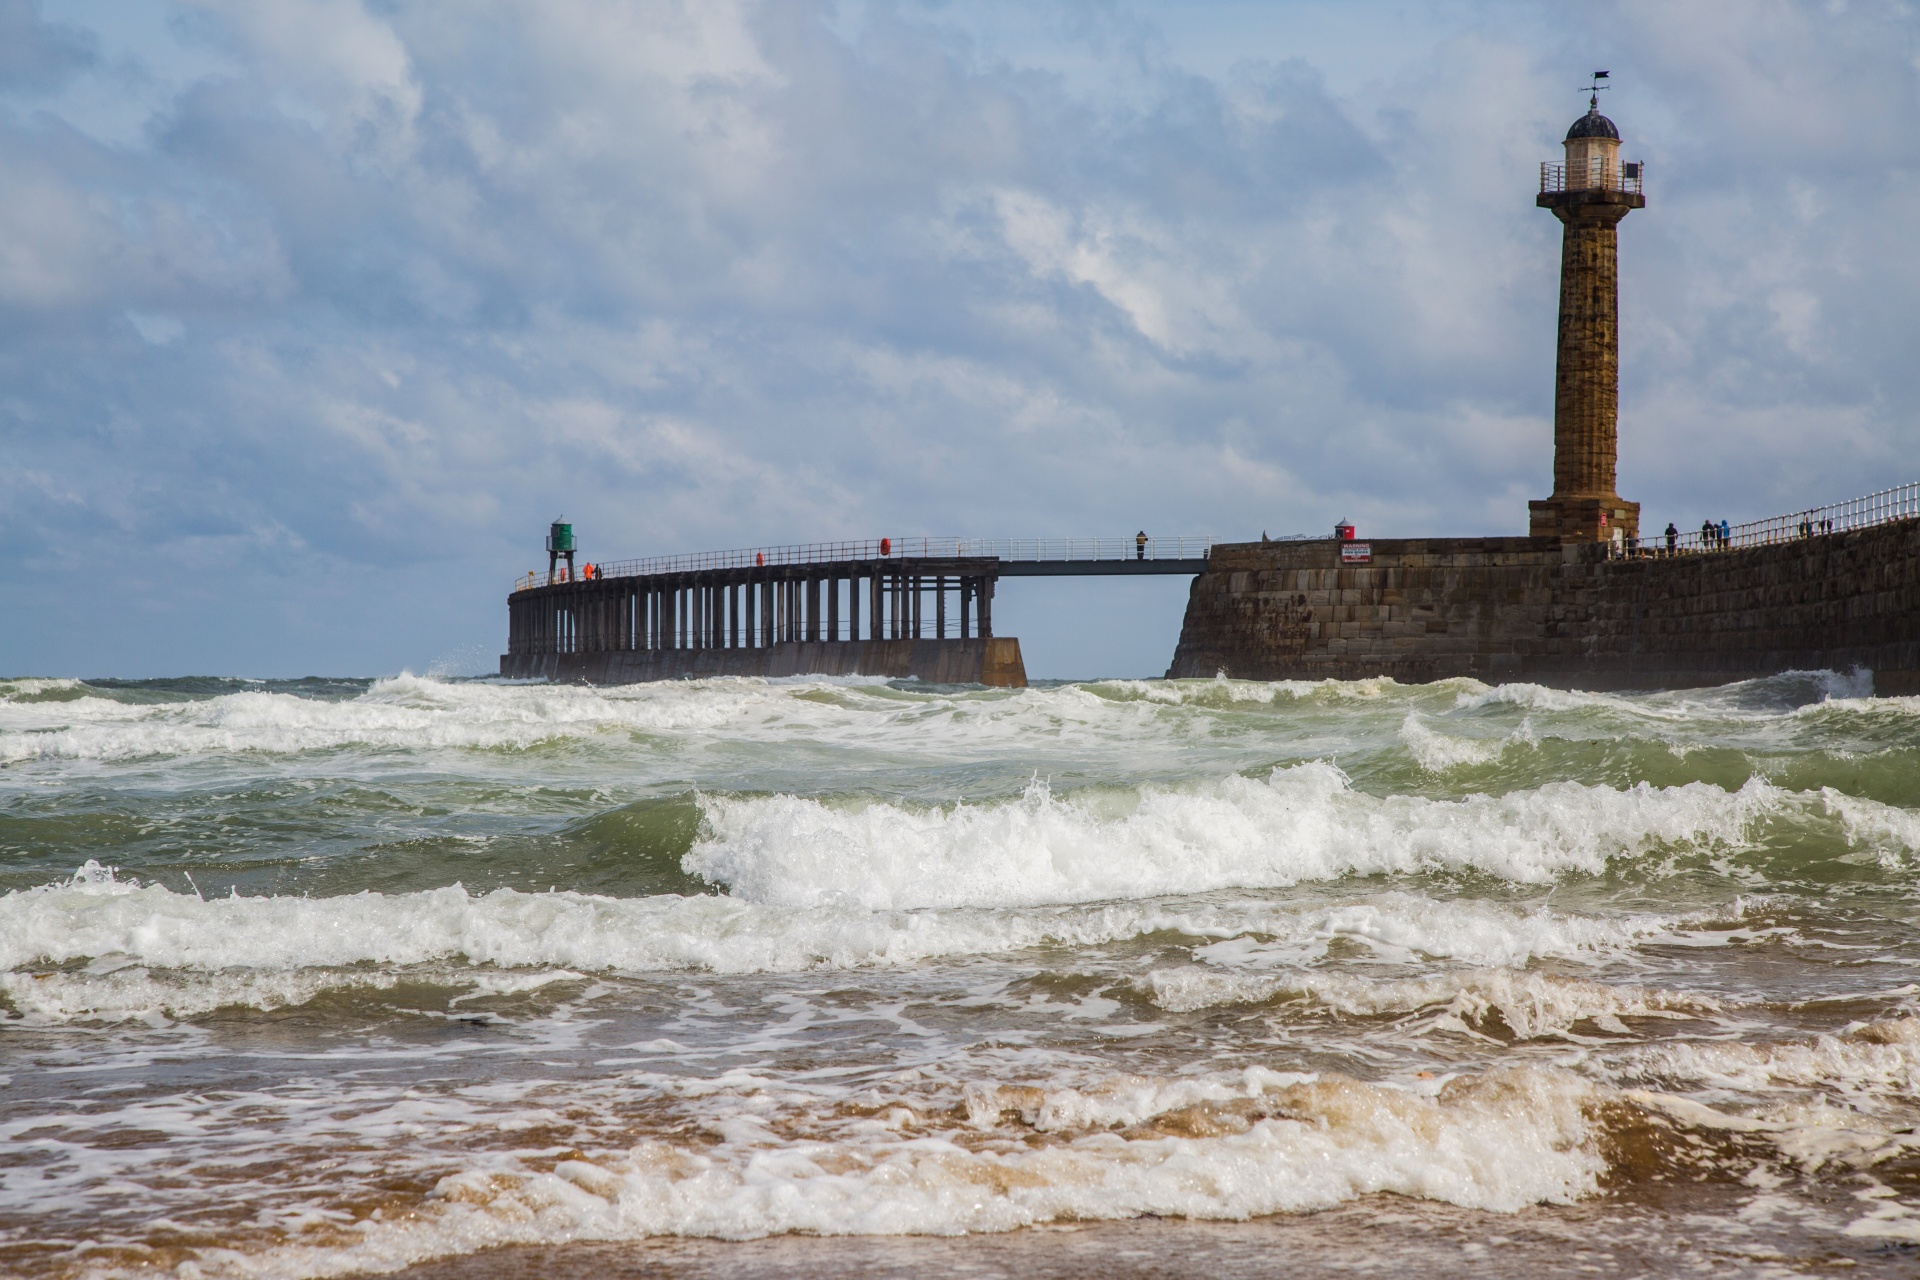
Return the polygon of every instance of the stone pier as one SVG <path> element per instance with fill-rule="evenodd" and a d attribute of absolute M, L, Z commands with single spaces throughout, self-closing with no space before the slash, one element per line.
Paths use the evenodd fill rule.
<path fill-rule="evenodd" d="M 1458 676 L 1592 689 L 1646 689 L 1709 685 L 1798 669 L 1870 669 L 1881 695 L 1920 693 L 1920 520 L 1905 520 L 1752 548 L 1664 556 L 1613 557 L 1605 544 L 1519 537 L 1370 540 L 1368 564 L 1342 563 L 1341 543 L 1330 541 L 1217 545 L 1194 585 L 1170 676 L 1272 679 L 1352 679 L 1382 676 L 1413 683 Z"/>

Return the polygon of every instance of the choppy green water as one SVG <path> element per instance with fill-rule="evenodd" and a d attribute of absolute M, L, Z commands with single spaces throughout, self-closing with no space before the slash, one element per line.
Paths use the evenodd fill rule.
<path fill-rule="evenodd" d="M 995 1233 L 1053 1221 L 1264 1218 L 1405 1203 L 1434 1223 L 1601 1221 L 1632 1207 L 1634 1247 L 1721 1271 L 1920 1266 L 1920 987 L 1920 700 L 1873 700 L 1860 680 L 1814 673 L 1681 694 L 1602 697 L 1526 686 L 1107 682 L 997 692 L 851 682 L 714 681 L 605 690 L 470 682 L 0 682 L 0 1264 L 27 1275 L 318 1275 L 467 1256 L 492 1245 L 814 1234 Z"/>

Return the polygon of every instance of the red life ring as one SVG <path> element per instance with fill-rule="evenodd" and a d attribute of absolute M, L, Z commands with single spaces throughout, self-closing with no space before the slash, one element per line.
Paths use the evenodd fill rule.
<path fill-rule="evenodd" d="M 880 552 L 882 556 L 886 556 L 890 554 L 890 538 L 883 537 L 880 542 Z"/>
<path fill-rule="evenodd" d="M 761 553 L 756 553 L 756 566 L 765 566 L 765 557 L 763 552 Z"/>

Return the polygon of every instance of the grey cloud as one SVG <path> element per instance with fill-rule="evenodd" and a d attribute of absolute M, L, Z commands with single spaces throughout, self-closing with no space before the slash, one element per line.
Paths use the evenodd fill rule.
<path fill-rule="evenodd" d="M 55 87 L 98 61 L 97 42 L 86 32 L 68 25 L 44 21 L 35 0 L 0 0 L 0 93 L 17 89 L 43 90 Z"/>
<path fill-rule="evenodd" d="M 1178 65 L 1149 18 L 1115 6 L 1059 5 L 1049 22 L 1076 49 L 1074 67 L 985 48 L 940 5 L 874 5 L 849 26 L 829 5 L 599 4 L 581 0 L 368 6 L 349 0 L 208 1 L 188 26 L 223 49 L 225 67 L 182 88 L 134 147 L 98 143 L 32 105 L 0 118 L 0 435 L 14 458 L 0 534 L 13 584 L 37 592 L 46 566 L 114 565 L 116 606 L 154 623 L 92 642 L 103 667 L 206 659 L 232 671 L 275 661 L 387 668 L 496 634 L 499 593 L 558 510 L 575 517 L 595 556 L 872 533 L 1287 532 L 1350 516 L 1381 532 L 1513 530 L 1546 479 L 1558 227 L 1531 204 L 1533 174 L 1578 109 L 1560 62 L 1485 29 L 1464 30 L 1360 99 L 1342 98 L 1286 47 L 1251 48 L 1227 68 Z M 1879 8 L 1823 26 L 1810 9 L 1779 5 L 1753 33 L 1718 38 L 1701 10 L 1622 6 L 1567 34 L 1570 47 L 1609 33 L 1628 147 L 1654 161 L 1654 205 L 1623 231 L 1627 348 L 1623 483 L 1663 518 L 1815 483 L 1850 492 L 1890 463 L 1917 395 L 1899 335 L 1911 324 L 1911 147 L 1877 125 L 1811 180 L 1801 158 L 1858 112 L 1895 107 L 1912 86 Z M 1739 131 L 1781 110 L 1783 83 L 1820 99 L 1778 166 Z M 43 665 L 67 650 L 43 627 L 0 666 Z"/>

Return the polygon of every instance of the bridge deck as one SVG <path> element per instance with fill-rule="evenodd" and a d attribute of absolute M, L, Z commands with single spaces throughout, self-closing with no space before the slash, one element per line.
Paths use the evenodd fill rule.
<path fill-rule="evenodd" d="M 1206 557 L 1187 558 L 1115 560 L 1001 560 L 996 563 L 995 572 L 1002 577 L 1031 576 L 1179 575 L 1197 575 L 1205 571 L 1207 563 Z"/>

